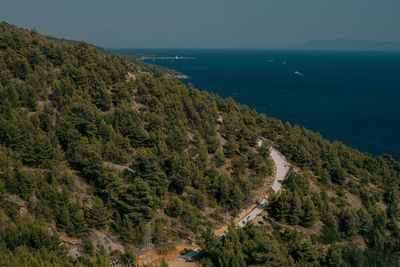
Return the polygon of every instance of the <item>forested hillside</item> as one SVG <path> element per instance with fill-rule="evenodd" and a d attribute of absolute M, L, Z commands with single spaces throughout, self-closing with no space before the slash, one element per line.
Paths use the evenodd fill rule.
<path fill-rule="evenodd" d="M 267 120 L 245 107 L 184 85 L 178 81 L 165 78 L 163 71 L 152 74 L 138 71 L 137 66 L 120 56 L 102 53 L 84 42 L 74 46 L 66 43 L 56 43 L 33 31 L 27 31 L 1 22 L 0 27 L 0 141 L 1 209 L 1 263 L 19 261 L 23 252 L 26 261 L 36 258 L 44 262 L 52 261 L 52 257 L 63 257 L 59 262 L 64 262 L 66 249 L 77 246 L 82 257 L 78 259 L 83 264 L 90 259 L 94 261 L 95 247 L 99 258 L 130 257 L 146 245 L 146 234 L 150 234 L 152 243 L 163 253 L 172 248 L 171 243 L 192 239 L 207 225 L 215 226 L 230 218 L 245 202 L 250 200 L 252 191 L 259 187 L 272 172 L 267 145 L 256 149 L 256 141 L 262 125 L 267 125 Z M 97 240 L 104 235 L 119 245 L 111 246 Z M 22 237 L 14 236 L 15 231 L 21 233 Z"/>
<path fill-rule="evenodd" d="M 199 262 L 205 266 L 286 265 L 376 265 L 397 266 L 400 241 L 399 222 L 400 215 L 399 200 L 400 164 L 387 155 L 374 158 L 349 148 L 338 142 L 330 143 L 317 134 L 267 117 L 234 102 L 193 88 L 173 79 L 163 70 L 150 67 L 145 71 L 136 63 L 118 55 L 103 52 L 85 43 L 71 44 L 50 40 L 36 32 L 20 29 L 3 22 L 0 26 L 0 266 L 108 266 L 113 259 L 131 263 L 153 243 L 156 254 L 165 255 L 178 244 L 198 241 L 202 249 Z M 218 241 L 211 230 L 227 223 L 246 205 L 255 201 L 257 190 L 270 182 L 274 169 L 269 157 L 269 145 L 273 145 L 289 159 L 294 167 L 289 173 L 282 192 L 272 196 L 264 216 L 242 230 L 232 226 L 223 241 Z M 263 146 L 257 147 L 258 139 L 264 140 Z"/>

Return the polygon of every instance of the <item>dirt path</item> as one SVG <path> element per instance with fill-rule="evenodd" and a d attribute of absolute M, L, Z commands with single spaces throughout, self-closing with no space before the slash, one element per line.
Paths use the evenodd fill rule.
<path fill-rule="evenodd" d="M 283 180 L 284 180 L 289 169 L 289 165 L 284 156 L 274 148 L 271 148 L 271 152 L 270 155 L 274 163 L 275 167 L 275 175 L 274 182 L 271 189 L 275 192 L 279 191 L 282 185 Z M 267 204 L 268 196 L 268 192 L 260 203 L 260 204 L 253 208 L 249 213 L 236 223 L 237 226 L 241 227 L 245 226 L 247 222 L 254 220 L 265 208 Z M 168 262 L 169 266 L 188 266 L 186 267 L 192 266 L 196 266 L 191 262 L 187 262 L 192 260 L 194 256 L 195 256 L 200 252 L 198 247 L 182 256 L 176 260 Z M 222 237 L 226 233 L 224 232 L 217 236 Z"/>

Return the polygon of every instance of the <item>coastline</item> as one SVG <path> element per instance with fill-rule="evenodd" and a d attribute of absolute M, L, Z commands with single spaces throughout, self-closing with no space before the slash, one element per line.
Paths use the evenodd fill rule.
<path fill-rule="evenodd" d="M 164 76 L 168 79 L 176 79 L 180 80 L 185 79 L 189 79 L 189 76 L 179 73 L 180 74 L 170 74 L 168 73 Z"/>
<path fill-rule="evenodd" d="M 397 88 L 399 84 L 395 71 L 400 59 L 400 54 L 385 53 L 376 58 L 375 52 L 368 53 L 335 51 L 311 51 L 211 50 L 189 50 L 177 49 L 166 50 L 146 50 L 148 57 L 162 53 L 171 57 L 178 55 L 198 58 L 192 61 L 148 60 L 144 62 L 171 69 L 186 74 L 189 78 L 181 78 L 184 83 L 190 82 L 201 90 L 217 94 L 223 98 L 232 97 L 238 102 L 269 116 L 298 125 L 319 133 L 331 142 L 339 141 L 350 147 L 375 156 L 389 154 L 397 161 L 400 157 L 400 143 L 396 141 L 400 131 L 399 127 L 393 127 L 400 119 L 398 109 L 394 99 L 399 95 Z M 302 80 L 294 71 L 306 74 Z M 351 78 L 352 71 L 356 71 L 357 79 Z M 382 67 L 377 73 L 375 63 Z M 375 89 L 382 88 L 382 95 Z M 375 128 L 377 122 L 381 126 Z M 340 103 L 338 109 L 335 103 Z M 358 116 L 354 113 L 356 108 Z"/>
<path fill-rule="evenodd" d="M 174 78 L 179 79 L 189 79 L 189 76 L 182 74 L 177 74 L 179 75 L 174 75 Z"/>

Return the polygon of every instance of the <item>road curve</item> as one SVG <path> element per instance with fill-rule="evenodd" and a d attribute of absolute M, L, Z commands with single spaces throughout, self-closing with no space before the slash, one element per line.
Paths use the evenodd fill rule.
<path fill-rule="evenodd" d="M 272 189 L 275 193 L 279 191 L 282 185 L 282 183 L 285 178 L 289 168 L 286 160 L 283 155 L 282 155 L 276 150 L 272 148 L 270 155 L 274 162 L 275 168 L 275 175 L 274 182 L 272 186 Z M 268 196 L 268 192 L 262 201 L 261 201 L 259 205 L 252 210 L 249 214 L 239 221 L 236 225 L 240 227 L 245 227 L 246 223 L 255 219 L 265 208 L 267 204 Z"/>
<path fill-rule="evenodd" d="M 281 189 L 282 183 L 285 178 L 287 173 L 289 169 L 289 165 L 284 156 L 274 148 L 271 148 L 270 155 L 274 163 L 275 167 L 275 175 L 274 182 L 272 186 L 272 190 L 276 193 Z M 235 225 L 241 227 L 245 227 L 246 223 L 251 221 L 255 219 L 265 208 L 267 204 L 269 194 L 267 193 L 263 199 L 258 206 L 257 206 Z M 184 261 L 188 261 L 193 259 L 200 252 L 200 248 L 196 248 L 181 256 L 178 260 Z M 225 234 L 225 232 L 217 237 L 222 238 Z M 258 144 L 261 145 L 261 143 Z"/>

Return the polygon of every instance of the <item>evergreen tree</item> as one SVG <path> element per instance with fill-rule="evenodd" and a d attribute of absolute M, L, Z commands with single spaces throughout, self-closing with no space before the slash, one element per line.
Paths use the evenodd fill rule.
<path fill-rule="evenodd" d="M 141 178 L 137 177 L 132 184 L 128 185 L 122 186 L 118 189 L 118 195 L 114 199 L 117 209 L 124 217 L 124 218 L 128 219 L 137 225 L 141 220 L 146 220 L 150 219 L 153 215 L 152 207 L 154 206 L 154 200 L 149 187 L 147 183 Z"/>
<path fill-rule="evenodd" d="M 70 211 L 71 215 L 71 222 L 70 227 L 66 229 L 68 234 L 74 236 L 78 237 L 82 237 L 86 236 L 88 230 L 85 218 L 84 213 L 78 206 L 74 205 L 74 207 L 72 207 Z"/>
<path fill-rule="evenodd" d="M 99 198 L 95 198 L 95 200 L 94 200 L 91 208 L 89 208 L 85 214 L 87 223 L 89 227 L 91 227 L 99 229 L 103 228 L 110 217 L 110 214 L 106 207 L 104 206 L 103 201 Z"/>
<path fill-rule="evenodd" d="M 257 148 L 258 153 L 259 151 L 260 156 L 264 158 L 268 158 L 270 154 L 271 149 L 271 145 L 268 143 L 264 141 L 265 142 L 262 142 L 261 146 Z"/>
<path fill-rule="evenodd" d="M 291 203 L 291 211 L 290 213 L 288 222 L 295 225 L 299 224 L 302 218 L 304 218 L 301 201 L 299 196 L 297 192 L 296 191 L 293 193 L 293 197 Z"/>
<path fill-rule="evenodd" d="M 318 218 L 318 212 L 315 207 L 313 202 L 310 197 L 306 197 L 303 203 L 303 215 L 302 217 L 301 224 L 307 227 L 311 227 Z"/>
<path fill-rule="evenodd" d="M 58 211 L 56 217 L 56 224 L 58 228 L 62 230 L 65 229 L 69 229 L 71 226 L 70 216 L 68 207 L 66 206 L 62 206 L 57 209 Z"/>
<path fill-rule="evenodd" d="M 345 236 L 349 237 L 353 236 L 358 233 L 359 228 L 358 219 L 356 214 L 354 211 L 347 209 L 342 209 L 339 216 L 340 218 L 340 229 L 344 234 Z"/>
<path fill-rule="evenodd" d="M 336 244 L 331 245 L 328 250 L 325 261 L 325 264 L 328 266 L 338 266 L 336 267 L 342 266 L 343 262 L 342 255 L 342 250 L 341 246 L 335 243 Z"/>
<path fill-rule="evenodd" d="M 230 139 L 225 143 L 224 148 L 224 154 L 227 158 L 231 158 L 237 153 L 238 147 L 237 142 L 232 139 Z"/>
<path fill-rule="evenodd" d="M 217 168 L 218 168 L 224 165 L 225 163 L 225 158 L 223 153 L 221 149 L 217 149 L 214 155 L 213 161 L 215 162 Z"/>
<path fill-rule="evenodd" d="M 23 162 L 31 166 L 35 165 L 36 166 L 41 166 L 48 167 L 51 161 L 56 162 L 60 157 L 60 153 L 58 149 L 58 144 L 52 144 L 49 138 L 42 132 L 38 132 L 36 136 L 30 138 L 25 147 L 23 154 Z"/>
<path fill-rule="evenodd" d="M 345 181 L 345 175 L 343 170 L 339 162 L 335 161 L 334 161 L 329 172 L 331 177 L 332 182 L 336 183 L 340 185 L 343 185 Z"/>
<path fill-rule="evenodd" d="M 371 216 L 366 209 L 362 207 L 357 212 L 358 217 L 359 221 L 359 233 L 362 235 L 367 235 L 370 231 L 373 226 L 373 221 Z"/>

